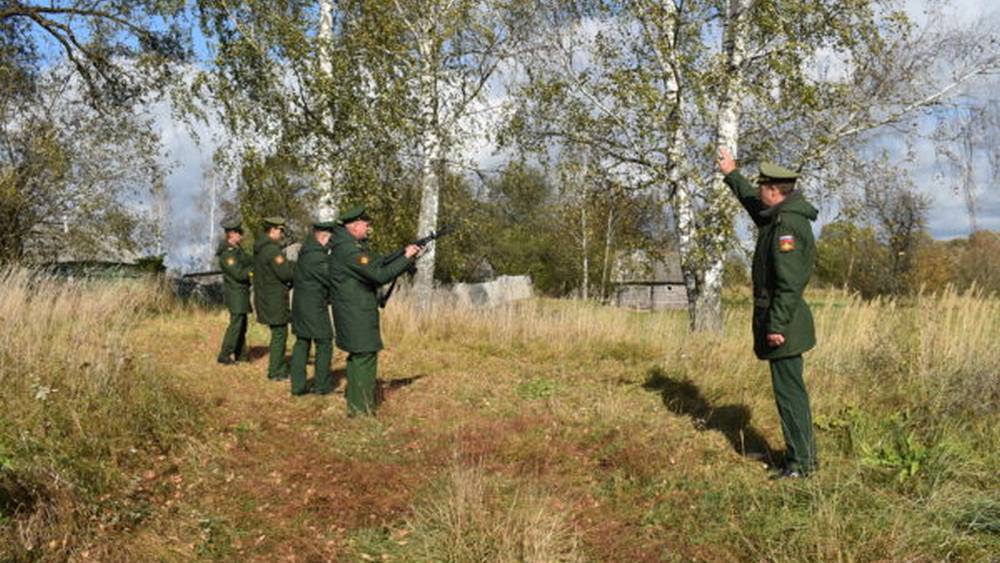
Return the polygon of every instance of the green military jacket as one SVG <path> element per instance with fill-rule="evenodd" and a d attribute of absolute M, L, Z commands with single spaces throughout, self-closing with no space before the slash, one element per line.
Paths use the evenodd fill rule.
<path fill-rule="evenodd" d="M 223 283 L 224 301 L 230 313 L 237 314 L 246 314 L 250 312 L 250 273 L 253 261 L 250 255 L 239 246 L 232 246 L 223 241 L 216 254 L 219 266 L 223 275 Z"/>
<path fill-rule="evenodd" d="M 332 339 L 333 335 L 329 306 L 331 298 L 332 282 L 330 271 L 329 249 L 321 244 L 311 235 L 303 244 L 300 250 L 294 273 L 294 292 L 292 298 L 292 329 L 295 335 L 302 338 L 317 339 Z"/>
<path fill-rule="evenodd" d="M 286 258 L 280 246 L 261 232 L 255 243 L 255 249 L 253 277 L 254 303 L 258 322 L 267 325 L 280 325 L 289 323 L 289 291 L 293 278 L 293 263 Z"/>
<path fill-rule="evenodd" d="M 358 241 L 339 225 L 334 231 L 331 243 L 332 248 L 330 269 L 333 280 L 332 302 L 337 346 L 350 353 L 374 352 L 382 349 L 383 345 L 380 335 L 378 297 L 377 292 L 379 287 L 390 282 L 413 266 L 413 261 L 402 256 L 388 263 L 384 257 L 370 251 L 367 240 Z"/>
<path fill-rule="evenodd" d="M 758 190 L 735 170 L 724 178 L 759 229 L 752 267 L 753 294 L 754 298 L 753 327 L 755 354 L 761 359 L 777 359 L 799 355 L 813 348 L 816 342 L 813 316 L 802 295 L 812 273 L 815 259 L 815 244 L 810 223 L 817 218 L 818 212 L 798 191 L 794 191 L 779 205 L 768 208 L 759 200 Z M 784 335 L 785 343 L 778 347 L 769 347 L 765 336 L 772 333 Z"/>

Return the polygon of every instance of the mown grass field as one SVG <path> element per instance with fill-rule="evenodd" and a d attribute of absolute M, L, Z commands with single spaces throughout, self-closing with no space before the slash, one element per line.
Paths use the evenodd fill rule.
<path fill-rule="evenodd" d="M 491 311 L 438 310 L 421 317 L 402 300 L 390 304 L 382 326 L 388 349 L 379 358 L 387 396 L 377 419 L 348 419 L 341 396 L 291 398 L 287 384 L 265 380 L 264 330 L 251 329 L 254 362 L 231 367 L 214 363 L 227 314 L 179 305 L 146 284 L 71 286 L 10 271 L 2 276 L 0 362 L 0 560 L 203 561 L 992 561 L 1000 552 L 1000 301 L 952 294 L 922 297 L 906 304 L 857 302 L 835 292 L 812 295 L 820 345 L 806 360 L 822 466 L 814 478 L 772 482 L 764 465 L 780 456 L 781 440 L 766 364 L 754 360 L 749 348 L 749 307 L 736 295 L 727 306 L 725 336 L 688 335 L 684 313 L 636 313 L 575 302 L 537 300 Z M 342 390 L 344 355 L 338 351 L 334 366 Z"/>

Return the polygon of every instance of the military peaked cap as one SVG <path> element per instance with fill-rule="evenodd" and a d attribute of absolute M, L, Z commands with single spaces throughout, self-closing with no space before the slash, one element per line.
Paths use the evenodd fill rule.
<path fill-rule="evenodd" d="M 346 209 L 338 218 L 338 223 L 343 225 L 359 219 L 370 221 L 370 217 L 368 215 L 364 206 L 358 205 Z"/>
<path fill-rule="evenodd" d="M 332 231 L 337 224 L 336 221 L 330 220 L 326 221 L 313 222 L 313 228 L 316 230 Z"/>
<path fill-rule="evenodd" d="M 265 217 L 263 220 L 265 226 L 270 227 L 285 227 L 286 224 L 284 219 L 280 217 Z"/>
<path fill-rule="evenodd" d="M 241 219 L 237 218 L 232 218 L 226 220 L 221 223 L 221 225 L 225 231 L 242 231 Z"/>
<path fill-rule="evenodd" d="M 783 182 L 793 182 L 799 177 L 798 173 L 789 169 L 768 161 L 760 163 L 758 182 L 768 182 L 772 181 Z"/>

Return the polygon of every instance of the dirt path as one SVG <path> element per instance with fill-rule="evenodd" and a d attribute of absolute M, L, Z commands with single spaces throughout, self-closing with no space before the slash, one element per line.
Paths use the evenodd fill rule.
<path fill-rule="evenodd" d="M 347 418 L 342 396 L 344 355 L 338 351 L 334 364 L 339 391 L 329 396 L 290 397 L 289 383 L 266 380 L 265 334 L 258 326 L 251 331 L 252 363 L 225 367 L 214 362 L 225 321 L 221 313 L 189 313 L 153 320 L 139 330 L 139 349 L 151 350 L 156 367 L 203 401 L 204 441 L 191 443 L 179 458 L 166 459 L 147 477 L 160 507 L 135 541 L 177 560 L 304 561 L 411 560 L 402 547 L 393 555 L 366 552 L 364 538 L 375 537 L 378 543 L 405 546 L 412 504 L 455 463 L 479 468 L 548 495 L 576 529 L 589 560 L 660 561 L 665 553 L 696 558 L 729 558 L 704 546 L 688 546 L 682 533 L 653 532 L 643 521 L 667 500 L 680 506 L 699 495 L 698 489 L 660 492 L 656 484 L 664 468 L 696 481 L 712 463 L 747 464 L 732 452 L 723 433 L 695 431 L 690 419 L 665 410 L 659 397 L 640 386 L 647 367 L 639 362 L 623 364 L 620 357 L 586 367 L 587 375 L 578 375 L 565 357 L 557 367 L 512 354 L 417 346 L 403 342 L 380 358 L 382 378 L 395 383 L 377 420 Z M 552 377 L 561 402 L 547 401 L 548 388 L 536 382 Z M 581 381 L 577 389 L 550 375 L 556 367 L 566 381 Z M 605 428 L 601 409 L 614 409 Z"/>
<path fill-rule="evenodd" d="M 222 328 L 218 315 L 198 314 L 182 324 L 173 319 L 155 320 L 141 330 L 139 337 L 157 345 L 151 346 L 158 369 L 175 376 L 180 384 L 205 401 L 205 443 L 192 443 L 185 459 L 164 460 L 165 470 L 144 477 L 156 482 L 167 516 L 156 525 L 156 538 L 145 537 L 143 541 L 155 541 L 182 558 L 308 561 L 344 560 L 349 550 L 346 531 L 352 528 L 382 526 L 398 520 L 406 508 L 413 491 L 423 481 L 414 465 L 353 455 L 356 444 L 337 444 L 337 434 L 346 431 L 371 438 L 385 433 L 378 422 L 349 419 L 343 413 L 343 355 L 337 354 L 335 369 L 341 377 L 338 394 L 291 398 L 288 383 L 265 380 L 266 354 L 259 331 L 252 331 L 252 363 L 223 366 L 214 361 Z"/>

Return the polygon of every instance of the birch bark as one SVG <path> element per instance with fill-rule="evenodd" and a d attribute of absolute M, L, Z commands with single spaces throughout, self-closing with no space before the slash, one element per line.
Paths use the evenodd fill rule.
<path fill-rule="evenodd" d="M 685 74 L 676 48 L 678 31 L 681 21 L 676 4 L 671 0 L 655 6 L 647 2 L 646 12 L 655 13 L 655 8 L 662 8 L 663 18 L 658 22 L 644 22 L 646 40 L 653 46 L 659 71 L 664 81 L 664 95 L 668 97 L 674 108 L 671 121 L 663 125 L 670 134 L 666 147 L 667 165 L 663 175 L 666 179 L 667 187 L 675 218 L 675 227 L 682 274 L 687 292 L 689 319 L 692 329 L 700 324 L 699 294 L 702 272 L 698 258 L 696 213 L 692 187 L 688 175 L 690 168 L 685 151 L 688 138 L 686 126 L 687 102 L 683 92 L 681 78 Z"/>
<path fill-rule="evenodd" d="M 717 171 L 714 175 L 707 199 L 708 205 L 706 212 L 704 244 L 704 262 L 701 267 L 703 276 L 696 299 L 693 329 L 697 331 L 721 333 L 723 329 L 721 302 L 722 277 L 727 240 L 731 238 L 735 205 L 721 173 Z M 735 156 L 738 152 L 741 111 L 741 101 L 744 96 L 744 68 L 746 59 L 749 28 L 747 15 L 753 0 L 728 0 L 724 22 L 723 51 L 725 70 L 725 78 L 720 95 L 716 128 L 716 146 L 728 148 Z"/>
<path fill-rule="evenodd" d="M 335 190 L 332 171 L 332 163 L 326 162 L 320 162 L 317 168 L 317 173 L 315 189 L 318 196 L 318 202 L 317 219 L 321 221 L 335 220 L 339 207 L 339 197 Z M 319 0 L 319 26 L 317 36 L 319 46 L 318 52 L 320 71 L 325 79 L 332 75 L 332 58 L 333 30 L 333 6 L 334 0 Z M 323 118 L 327 130 L 332 130 L 332 119 L 328 112 L 323 111 Z"/>
<path fill-rule="evenodd" d="M 442 153 L 441 133 L 438 113 L 440 104 L 437 74 L 436 55 L 433 35 L 428 32 L 418 37 L 418 49 L 421 61 L 419 75 L 420 105 L 420 143 L 422 155 L 421 172 L 421 201 L 418 222 L 418 232 L 422 236 L 436 229 L 439 205 L 439 171 Z M 433 286 L 436 253 L 435 244 L 431 243 L 419 259 L 417 265 L 417 273 L 414 280 L 414 288 L 420 308 L 428 309 L 432 306 Z M 420 29 L 429 29 L 422 24 Z"/>

